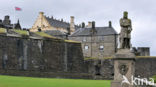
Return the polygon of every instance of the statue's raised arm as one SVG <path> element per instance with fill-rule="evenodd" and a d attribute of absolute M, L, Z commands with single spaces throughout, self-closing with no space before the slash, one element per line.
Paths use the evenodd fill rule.
<path fill-rule="evenodd" d="M 132 28 L 131 21 L 132 20 L 128 19 L 128 12 L 125 11 L 123 15 L 123 18 L 120 19 L 120 23 L 121 29 L 119 40 L 120 40 L 120 48 L 123 49 L 130 49 L 131 47 L 131 40 L 130 42 L 131 38 L 131 34 Z"/>

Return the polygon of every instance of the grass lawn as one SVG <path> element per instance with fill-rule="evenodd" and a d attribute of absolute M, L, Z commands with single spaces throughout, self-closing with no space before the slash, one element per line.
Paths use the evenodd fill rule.
<path fill-rule="evenodd" d="M 13 31 L 19 34 L 24 35 L 28 35 L 28 31 L 24 30 L 17 29 L 13 29 Z"/>
<path fill-rule="evenodd" d="M 46 34 L 48 33 L 42 32 L 33 32 L 36 34 L 42 37 L 46 37 L 55 39 L 57 38 L 50 35 Z"/>
<path fill-rule="evenodd" d="M 110 87 L 110 80 L 90 80 L 74 79 L 64 79 L 48 78 L 38 78 L 26 77 L 10 76 L 6 76 L 0 75 L 0 87 Z"/>

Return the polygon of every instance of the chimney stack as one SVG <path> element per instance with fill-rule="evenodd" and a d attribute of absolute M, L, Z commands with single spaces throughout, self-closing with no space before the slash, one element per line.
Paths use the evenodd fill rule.
<path fill-rule="evenodd" d="M 61 19 L 61 22 L 63 22 L 63 19 Z"/>
<path fill-rule="evenodd" d="M 40 24 L 40 26 L 39 26 L 41 30 L 44 26 L 43 25 L 44 12 L 39 12 L 39 17 L 41 21 Z"/>
<path fill-rule="evenodd" d="M 86 23 L 82 22 L 82 28 L 85 28 L 85 24 Z"/>
<path fill-rule="evenodd" d="M 70 29 L 71 28 L 67 27 L 67 32 L 68 30 L 67 34 L 70 35 L 71 34 Z"/>
<path fill-rule="evenodd" d="M 75 16 L 71 16 L 70 19 L 70 33 L 72 34 L 75 30 L 74 17 Z"/>
<path fill-rule="evenodd" d="M 53 19 L 53 16 L 51 16 L 51 19 Z"/>
<path fill-rule="evenodd" d="M 39 12 L 39 16 L 42 17 L 44 14 L 44 12 Z"/>
<path fill-rule="evenodd" d="M 109 22 L 109 26 L 111 29 L 112 25 L 112 22 L 110 20 Z"/>
<path fill-rule="evenodd" d="M 5 16 L 4 20 L 9 20 L 11 18 L 8 16 L 9 15 Z"/>
<path fill-rule="evenodd" d="M 92 21 L 92 26 L 91 31 L 90 29 L 91 34 L 95 34 L 97 32 L 95 28 L 95 21 Z"/>
<path fill-rule="evenodd" d="M 95 21 L 92 21 L 92 28 L 95 29 Z"/>
<path fill-rule="evenodd" d="M 72 23 L 74 23 L 74 16 L 69 17 L 71 18 L 70 21 Z"/>
<path fill-rule="evenodd" d="M 0 23 L 2 23 L 2 20 L 0 18 Z"/>
<path fill-rule="evenodd" d="M 87 27 L 90 28 L 92 27 L 92 21 L 91 23 L 89 20 L 88 25 Z"/>
<path fill-rule="evenodd" d="M 6 25 L 10 25 L 11 23 L 10 17 L 8 15 L 4 17 L 3 24 Z"/>

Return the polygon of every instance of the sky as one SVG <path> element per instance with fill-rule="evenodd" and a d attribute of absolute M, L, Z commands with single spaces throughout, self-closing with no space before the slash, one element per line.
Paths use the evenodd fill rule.
<path fill-rule="evenodd" d="M 121 27 L 120 29 L 119 21 L 120 19 L 123 15 L 123 11 L 128 11 L 129 18 L 132 20 L 132 29 L 133 27 L 132 36 L 132 46 L 135 47 L 150 47 L 151 54 L 152 56 L 156 56 L 156 35 L 155 31 L 156 27 L 156 0 L 0 0 L 1 5 L 0 6 L 0 19 L 2 19 L 3 20 L 5 15 L 9 15 L 12 21 L 12 23 L 14 23 L 19 19 L 21 24 L 23 28 L 31 28 L 35 21 L 38 16 L 39 12 L 43 11 L 45 15 L 50 17 L 52 16 L 57 19 L 63 19 L 68 22 L 70 21 L 70 16 L 74 16 L 75 18 L 75 24 L 80 24 L 83 22 L 88 23 L 88 21 L 95 21 L 97 27 L 108 26 L 108 21 L 112 21 L 112 25 L 117 32 L 120 32 Z M 15 7 L 19 7 L 22 8 L 22 11 L 15 11 Z"/>

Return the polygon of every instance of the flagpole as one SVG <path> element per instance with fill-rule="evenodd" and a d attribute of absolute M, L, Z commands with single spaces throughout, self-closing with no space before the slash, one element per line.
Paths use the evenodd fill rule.
<path fill-rule="evenodd" d="M 21 11 L 22 9 L 18 7 L 15 7 L 14 18 L 15 18 L 15 22 L 13 26 L 15 27 L 16 19 L 16 13 L 17 11 Z"/>
<path fill-rule="evenodd" d="M 15 8 L 17 7 L 14 7 L 14 19 L 13 30 L 15 28 L 16 16 L 16 9 Z"/>

